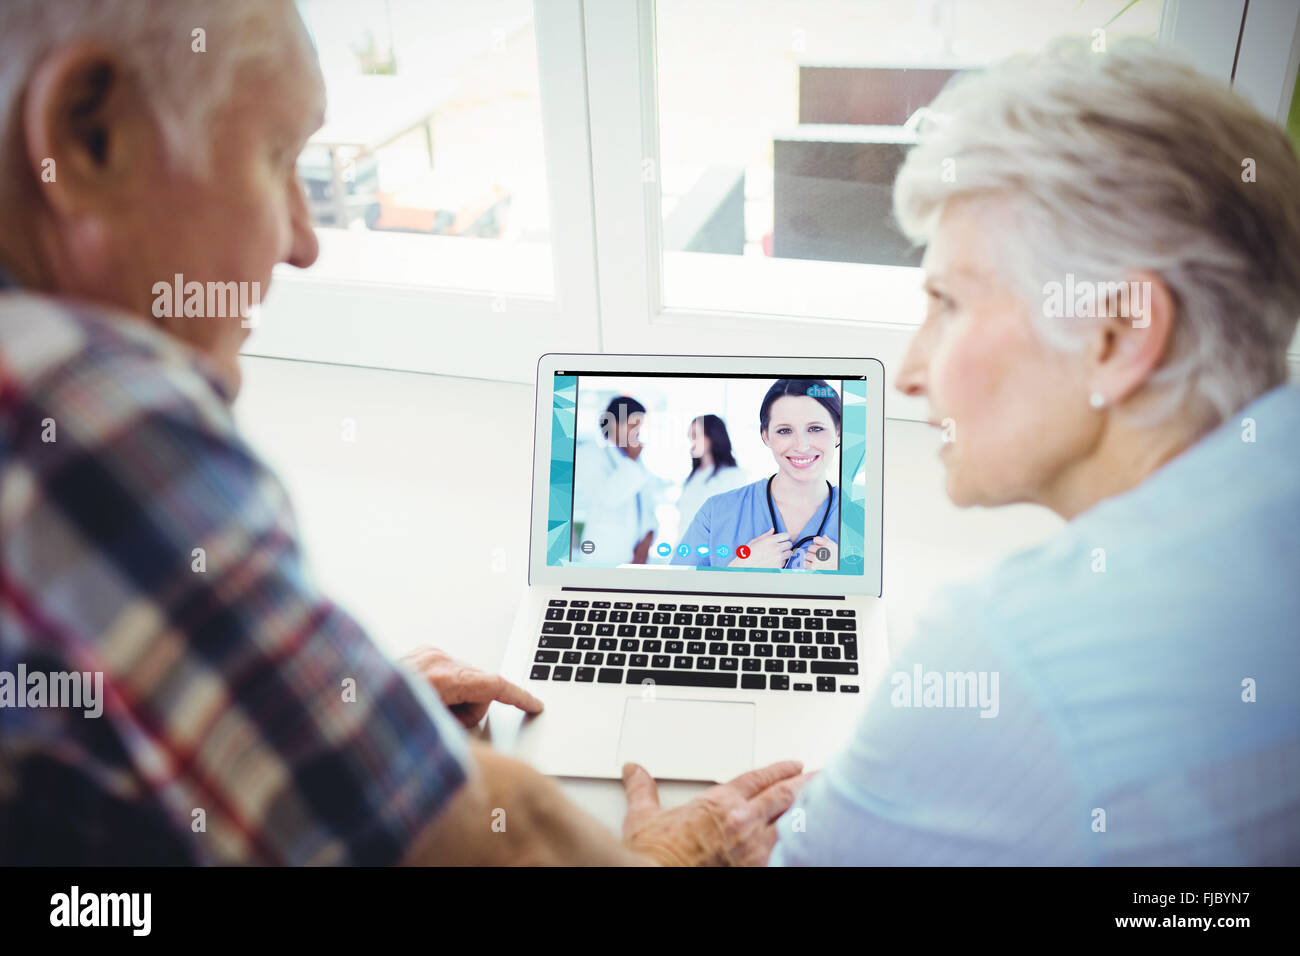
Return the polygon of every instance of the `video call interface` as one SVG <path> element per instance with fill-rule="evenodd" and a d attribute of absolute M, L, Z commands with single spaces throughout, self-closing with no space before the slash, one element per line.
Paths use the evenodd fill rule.
<path fill-rule="evenodd" d="M 711 571 L 862 574 L 866 378 L 848 378 L 774 377 L 767 375 L 596 374 L 556 372 L 548 564 Z"/>

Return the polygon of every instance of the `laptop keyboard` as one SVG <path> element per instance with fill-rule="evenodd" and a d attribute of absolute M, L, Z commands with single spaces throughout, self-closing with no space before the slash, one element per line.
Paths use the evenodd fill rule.
<path fill-rule="evenodd" d="M 645 684 L 706 688 L 731 688 L 796 692 L 859 693 L 857 623 L 854 610 L 789 606 L 732 605 L 554 599 L 549 599 L 530 674 L 531 680 L 605 684 Z"/>

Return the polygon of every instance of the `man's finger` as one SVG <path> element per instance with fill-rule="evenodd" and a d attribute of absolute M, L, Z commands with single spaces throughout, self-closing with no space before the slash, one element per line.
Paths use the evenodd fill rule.
<path fill-rule="evenodd" d="M 622 777 L 626 792 L 628 808 L 625 824 L 625 830 L 642 816 L 651 815 L 659 811 L 660 806 L 656 783 L 651 775 L 640 764 L 628 763 L 623 766 Z"/>
<path fill-rule="evenodd" d="M 802 765 L 799 761 L 787 760 L 743 773 L 725 785 L 736 789 L 744 798 L 749 799 L 776 783 L 799 774 L 802 770 Z"/>
<path fill-rule="evenodd" d="M 787 778 L 763 790 L 752 799 L 760 819 L 767 822 L 772 822 L 786 812 L 793 806 L 799 791 L 809 776 L 802 775 L 795 778 Z"/>
<path fill-rule="evenodd" d="M 540 713 L 543 708 L 542 702 L 530 693 L 499 676 L 476 671 L 467 672 L 465 681 L 457 686 L 456 691 L 462 702 L 488 702 L 495 700 L 520 709 L 528 713 Z"/>

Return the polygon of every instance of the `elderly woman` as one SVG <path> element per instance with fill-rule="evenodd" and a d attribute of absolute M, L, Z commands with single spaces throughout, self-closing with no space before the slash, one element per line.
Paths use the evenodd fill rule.
<path fill-rule="evenodd" d="M 1240 98 L 1148 43 L 1119 45 L 1101 56 L 1068 41 L 1038 57 L 1017 59 L 955 84 L 935 101 L 931 127 L 898 173 L 894 204 L 904 230 L 924 244 L 928 313 L 895 377 L 901 391 L 928 399 L 933 423 L 944 425 L 947 492 L 959 506 L 1038 502 L 1069 521 L 1054 541 L 1008 560 L 984 580 L 952 591 L 929 613 L 869 702 L 853 744 L 804 790 L 771 860 L 779 864 L 1300 864 L 1300 391 L 1286 385 L 1286 352 L 1300 314 L 1300 166 L 1283 133 Z"/>

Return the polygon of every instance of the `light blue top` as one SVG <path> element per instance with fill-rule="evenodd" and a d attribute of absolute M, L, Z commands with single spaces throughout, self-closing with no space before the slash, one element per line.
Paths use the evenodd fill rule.
<path fill-rule="evenodd" d="M 1300 426 L 1300 390 L 1283 386 L 1260 398 L 1136 487 L 1081 514 L 1049 543 L 1009 559 L 983 581 L 956 589 L 924 619 L 869 702 L 852 744 L 805 787 L 794 809 L 783 818 L 772 864 L 990 864 L 1223 865 L 1300 864 Z M 930 672 L 986 672 L 985 691 L 997 677 L 996 708 L 902 706 Z"/>
<path fill-rule="evenodd" d="M 688 547 L 688 554 L 675 552 L 671 564 L 676 565 L 699 566 L 726 566 L 734 559 L 736 546 L 744 545 L 773 527 L 767 496 L 767 477 L 739 488 L 708 498 L 700 508 L 680 542 Z M 816 535 L 824 514 L 826 518 L 822 535 L 839 544 L 839 488 L 833 486 L 830 498 L 829 514 L 824 500 L 803 529 L 790 543 Z M 786 565 L 791 569 L 801 569 L 803 556 L 813 545 L 810 540 L 792 554 Z M 779 509 L 774 507 L 778 533 L 787 531 Z M 708 553 L 702 556 L 697 549 L 701 545 L 708 545 Z"/>

